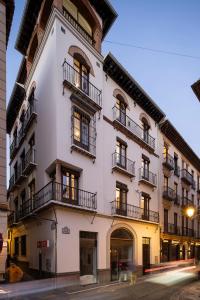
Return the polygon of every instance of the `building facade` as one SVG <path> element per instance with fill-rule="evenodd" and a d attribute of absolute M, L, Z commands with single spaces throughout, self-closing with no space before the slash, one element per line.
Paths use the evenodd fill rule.
<path fill-rule="evenodd" d="M 101 53 L 101 44 L 117 15 L 114 10 L 107 1 L 83 0 L 78 1 L 68 0 L 36 1 L 28 0 L 16 44 L 17 49 L 24 55 L 7 111 L 7 130 L 10 136 L 10 168 L 9 201 L 12 212 L 9 217 L 9 254 L 27 269 L 48 274 L 68 274 L 79 278 L 84 283 L 104 282 L 118 279 L 131 263 L 136 265 L 138 273 L 142 274 L 152 266 L 160 262 L 160 230 L 159 209 L 162 204 L 160 197 L 160 141 L 161 137 L 160 126 L 166 116 L 162 111 L 122 66 L 110 52 L 104 59 Z"/>
<path fill-rule="evenodd" d="M 161 145 L 160 150 L 160 199 L 162 199 L 160 210 L 161 234 L 161 262 L 194 258 L 200 259 L 200 221 L 199 217 L 192 218 L 192 219 L 187 216 L 186 211 L 188 208 L 192 208 L 198 212 L 200 197 L 200 163 L 199 159 L 170 122 L 166 120 L 166 121 L 162 123 L 160 133 L 160 139 Z"/>
<path fill-rule="evenodd" d="M 6 175 L 6 49 L 8 41 L 12 20 L 14 9 L 14 1 L 1 1 L 0 2 L 0 56 L 0 245 L 1 243 L 0 252 L 0 280 L 2 280 L 5 272 L 5 268 L 7 255 L 7 198 Z"/>

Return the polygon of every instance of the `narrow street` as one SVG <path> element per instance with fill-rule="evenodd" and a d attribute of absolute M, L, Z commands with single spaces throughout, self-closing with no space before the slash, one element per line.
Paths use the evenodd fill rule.
<path fill-rule="evenodd" d="M 190 287 L 191 283 L 196 282 L 196 273 L 190 272 L 183 270 L 176 270 L 174 271 L 165 272 L 160 274 L 139 279 L 135 286 L 131 286 L 127 283 L 117 283 L 111 284 L 104 286 L 98 287 L 92 286 L 88 286 L 83 289 L 71 288 L 66 288 L 62 289 L 54 290 L 50 292 L 42 293 L 27 296 L 23 296 L 12 298 L 18 300 L 23 300 L 30 299 L 28 300 L 50 299 L 54 300 L 55 299 L 80 300 L 78 299 L 87 300 L 98 300 L 102 299 L 121 300 L 143 299 L 148 300 L 157 300 L 161 299 L 165 300 L 169 299 L 174 300 L 177 298 L 173 295 L 178 295 L 186 286 Z"/>

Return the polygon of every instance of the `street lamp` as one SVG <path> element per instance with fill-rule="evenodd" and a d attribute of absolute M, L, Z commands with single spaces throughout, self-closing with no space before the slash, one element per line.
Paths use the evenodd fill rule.
<path fill-rule="evenodd" d="M 192 218 L 194 216 L 195 212 L 195 208 L 191 206 L 192 207 L 187 207 L 186 211 L 186 215 L 190 218 Z"/>

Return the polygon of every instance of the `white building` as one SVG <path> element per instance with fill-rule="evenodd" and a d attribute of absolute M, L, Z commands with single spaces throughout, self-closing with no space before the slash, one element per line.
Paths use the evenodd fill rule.
<path fill-rule="evenodd" d="M 116 18 L 116 13 L 107 1 L 84 0 L 76 1 L 68 0 L 38 1 L 28 0 L 17 40 L 16 47 L 24 56 L 16 81 L 21 84 L 15 85 L 7 111 L 7 126 L 10 136 L 11 150 L 9 198 L 12 213 L 9 218 L 10 255 L 25 267 L 45 273 L 67 274 L 80 278 L 84 282 L 102 282 L 118 279 L 120 273 L 133 263 L 137 266 L 138 273 L 142 273 L 152 265 L 159 263 L 160 253 L 159 197 L 158 178 L 160 166 L 160 133 L 159 125 L 166 116 L 112 55 L 108 54 L 104 59 L 101 53 L 101 43 L 105 35 Z"/>
<path fill-rule="evenodd" d="M 169 121 L 165 121 L 161 126 L 160 137 L 160 171 L 160 199 L 162 204 L 160 208 L 161 238 L 161 260 L 162 262 L 196 257 L 199 261 L 200 257 L 200 219 L 196 217 L 192 219 L 185 214 L 185 210 L 188 208 L 192 208 L 196 209 L 199 205 L 200 197 L 200 160 L 171 123 Z"/>

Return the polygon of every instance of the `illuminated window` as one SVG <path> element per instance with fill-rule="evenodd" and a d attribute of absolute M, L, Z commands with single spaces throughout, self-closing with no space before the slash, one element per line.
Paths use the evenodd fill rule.
<path fill-rule="evenodd" d="M 85 114 L 76 109 L 75 108 L 73 115 L 73 137 L 74 143 L 88 151 L 89 151 L 89 131 L 90 117 Z"/>

